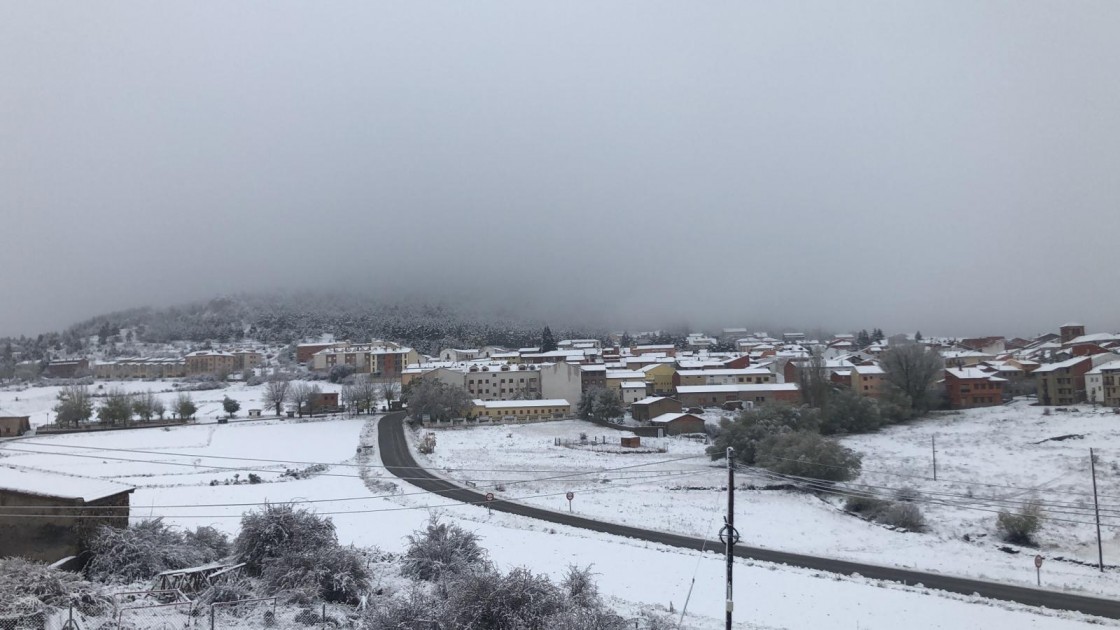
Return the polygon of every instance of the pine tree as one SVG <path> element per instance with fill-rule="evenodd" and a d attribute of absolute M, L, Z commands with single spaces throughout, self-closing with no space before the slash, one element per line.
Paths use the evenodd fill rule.
<path fill-rule="evenodd" d="M 867 330 L 864 329 L 859 331 L 856 338 L 856 342 L 857 346 L 861 349 L 865 348 L 871 344 L 871 337 Z"/>
<path fill-rule="evenodd" d="M 548 352 L 555 351 L 558 347 L 552 332 L 548 326 L 545 327 L 542 332 L 541 343 L 541 352 Z"/>
<path fill-rule="evenodd" d="M 881 329 L 875 328 L 872 333 L 872 342 L 877 343 L 884 341 L 885 335 Z"/>
<path fill-rule="evenodd" d="M 921 342 L 923 339 L 921 332 L 917 331 L 914 338 L 916 342 Z"/>

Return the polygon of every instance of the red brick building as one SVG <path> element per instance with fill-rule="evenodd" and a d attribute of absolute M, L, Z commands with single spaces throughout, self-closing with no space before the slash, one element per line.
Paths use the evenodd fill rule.
<path fill-rule="evenodd" d="M 945 372 L 944 384 L 951 408 L 958 409 L 998 405 L 1003 403 L 1003 389 L 1007 380 L 975 368 L 947 368 Z"/>

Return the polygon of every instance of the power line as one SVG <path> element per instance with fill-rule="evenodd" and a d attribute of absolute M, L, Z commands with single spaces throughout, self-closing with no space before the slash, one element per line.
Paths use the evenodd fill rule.
<path fill-rule="evenodd" d="M 435 505 L 405 506 L 387 508 L 317 512 L 316 515 L 325 516 L 379 513 L 415 510 L 428 510 L 466 506 L 485 506 L 486 500 L 481 501 L 457 501 L 450 503 Z M 71 515 L 45 514 L 4 514 L 5 518 L 61 518 L 91 520 L 106 519 L 121 519 L 122 515 L 101 515 L 83 514 Z M 153 517 L 173 519 L 202 518 L 210 519 L 233 518 L 242 518 L 241 514 L 207 515 L 172 515 L 160 514 Z M 590 493 L 609 491 L 614 488 L 635 485 L 634 481 L 626 481 L 606 487 L 601 486 L 581 489 L 581 492 Z M 544 493 L 500 500 L 512 502 L 538 498 L 545 498 L 566 495 L 567 491 L 562 492 Z M 675 478 L 684 478 L 708 472 L 708 470 L 678 473 Z M 434 494 L 441 495 L 445 492 L 460 491 L 464 489 L 456 487 L 437 492 L 422 492 L 416 494 Z M 272 505 L 268 501 L 251 504 L 255 506 Z M 146 520 L 142 517 L 130 516 L 129 519 Z M 368 499 L 383 499 L 388 497 L 372 496 Z M 132 506 L 140 510 L 147 506 Z M 59 506 L 46 506 L 53 509 Z M 399 494 L 391 496 L 407 496 Z"/>
<path fill-rule="evenodd" d="M 390 467 L 382 465 L 370 464 L 366 465 L 346 462 L 330 462 L 274 459 L 196 454 L 149 450 L 52 444 L 27 440 L 20 440 L 17 444 L 21 445 L 26 444 L 43 447 L 131 453 L 201 459 L 212 459 L 283 464 L 339 466 L 344 467 L 385 469 Z M 557 473 L 568 472 L 563 470 L 535 469 L 488 469 L 456 468 L 455 470 L 463 472 L 541 473 Z M 393 466 L 394 469 L 413 469 L 426 470 L 424 466 Z M 66 453 L 40 452 L 49 455 L 65 455 Z M 127 461 L 138 461 L 148 463 L 150 460 L 123 460 Z M 690 458 L 706 457 L 706 455 L 690 456 Z M 4 447 L 5 450 L 17 450 Z"/>

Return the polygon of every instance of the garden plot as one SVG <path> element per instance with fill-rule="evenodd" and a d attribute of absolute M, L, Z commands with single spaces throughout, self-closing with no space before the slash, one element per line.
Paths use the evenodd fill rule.
<path fill-rule="evenodd" d="M 718 532 L 726 506 L 726 473 L 722 462 L 711 462 L 702 456 L 705 446 L 684 440 L 667 440 L 668 453 L 631 456 L 555 445 L 558 439 L 573 439 L 585 431 L 592 439 L 603 431 L 578 420 L 551 423 L 438 430 L 436 452 L 423 457 L 434 470 L 456 481 L 493 492 L 500 497 L 559 511 L 570 509 L 564 493 L 573 491 L 572 511 L 589 517 L 634 526 L 711 538 Z M 931 529 L 924 534 L 894 531 L 843 512 L 843 499 L 777 490 L 739 490 L 736 497 L 736 519 L 745 544 L 871 563 L 1034 585 L 1033 549 L 1010 555 L 998 548 L 1005 545 L 995 540 L 995 511 L 977 512 L 949 506 L 921 505 Z M 1083 543 L 1062 546 L 1060 531 L 1042 537 L 1044 555 L 1050 558 L 1043 572 L 1044 584 L 1052 588 L 1115 596 L 1120 594 L 1115 576 L 1075 562 L 1059 561 L 1055 556 L 1071 556 Z M 892 448 L 907 449 L 929 437 L 907 437 L 907 431 L 920 431 L 927 425 L 944 427 L 948 419 L 940 418 L 866 436 L 848 438 L 849 445 L 865 454 L 865 467 L 877 470 L 888 460 L 908 470 L 919 465 L 920 449 L 914 451 L 908 464 L 892 453 Z M 987 424 L 986 413 L 954 415 L 955 426 Z M 737 476 L 740 485 L 765 486 L 775 481 L 744 472 Z M 1051 481 L 1056 475 L 1035 470 L 1030 473 Z M 997 478 L 1012 484 L 1013 470 Z M 864 483 L 881 481 L 865 474 Z M 614 440 L 626 432 L 610 432 Z M 1054 443 L 1067 449 L 1069 441 Z M 925 492 L 924 484 L 910 484 Z M 896 478 L 890 486 L 902 486 Z"/>

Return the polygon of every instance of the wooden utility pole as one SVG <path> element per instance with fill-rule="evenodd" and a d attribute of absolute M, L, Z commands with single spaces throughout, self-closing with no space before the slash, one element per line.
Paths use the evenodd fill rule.
<path fill-rule="evenodd" d="M 1095 470 L 1095 458 L 1093 449 L 1090 447 L 1090 458 L 1092 478 L 1093 485 L 1096 528 L 1098 543 L 1098 562 L 1099 570 L 1103 573 L 1103 549 L 1101 539 L 1101 534 L 1099 508 Z"/>

